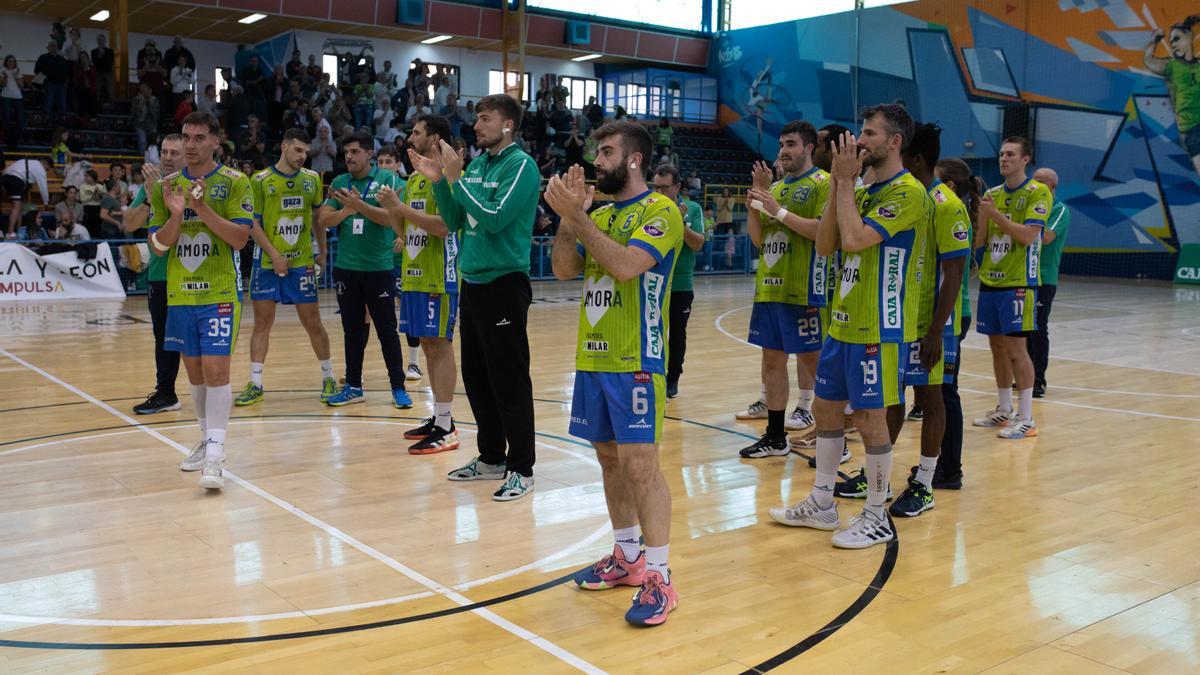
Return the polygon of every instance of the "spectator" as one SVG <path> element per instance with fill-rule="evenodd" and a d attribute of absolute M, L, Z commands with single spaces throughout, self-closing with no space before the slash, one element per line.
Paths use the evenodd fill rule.
<path fill-rule="evenodd" d="M 61 223 L 65 222 L 72 223 L 82 223 L 84 218 L 84 209 L 79 197 L 80 193 L 78 187 L 74 186 L 67 186 L 64 191 L 64 199 L 55 206 L 55 214 L 56 222 Z"/>
<path fill-rule="evenodd" d="M 422 114 L 432 114 L 431 108 L 427 104 L 425 96 L 422 92 L 417 91 L 413 103 L 407 110 L 405 117 L 405 125 L 412 125 L 415 121 L 416 117 Z"/>
<path fill-rule="evenodd" d="M 249 104 L 249 111 L 260 117 L 267 115 L 266 78 L 262 71 L 258 55 L 250 55 L 247 67 L 239 71 L 239 77 Z"/>
<path fill-rule="evenodd" d="M 260 122 L 267 128 L 278 128 L 284 123 L 284 114 L 291 89 L 291 84 L 287 79 L 286 74 L 282 65 L 277 65 L 274 69 L 271 77 L 265 85 L 265 91 L 267 98 L 268 114 L 266 118 L 260 118 Z"/>
<path fill-rule="evenodd" d="M 736 233 L 733 216 L 733 209 L 735 201 L 729 188 L 723 188 L 720 195 L 715 198 L 716 216 L 717 227 L 716 232 L 719 235 L 726 235 Z"/>
<path fill-rule="evenodd" d="M 4 57 L 3 67 L 0 71 L 0 102 L 3 106 L 3 124 L 6 143 L 9 150 L 15 150 L 19 140 L 24 132 L 26 119 L 23 101 L 23 77 L 21 73 L 15 56 L 10 54 Z"/>
<path fill-rule="evenodd" d="M 338 152 L 337 144 L 332 137 L 331 128 L 327 121 L 317 126 L 317 132 L 309 148 L 309 155 L 311 159 L 311 168 L 324 176 L 333 171 L 335 158 Z"/>
<path fill-rule="evenodd" d="M 380 139 L 382 144 L 389 145 L 398 145 L 402 144 L 407 135 L 402 131 L 405 125 L 403 120 L 396 116 L 393 120 L 386 134 Z M 405 156 L 403 159 L 407 159 Z"/>
<path fill-rule="evenodd" d="M 323 126 L 330 131 L 330 137 L 332 137 L 332 127 L 330 123 L 325 117 L 321 109 L 314 106 L 310 113 L 312 120 L 313 132 L 312 136 L 315 137 L 318 135 L 319 128 Z"/>
<path fill-rule="evenodd" d="M 124 165 L 119 163 L 114 163 L 110 165 L 110 174 L 107 182 L 111 183 L 115 181 L 117 183 L 122 195 L 127 192 L 129 188 L 126 179 L 126 170 Z M 122 197 L 123 201 L 128 201 Z"/>
<path fill-rule="evenodd" d="M 448 78 L 444 76 L 439 76 L 435 78 L 435 85 L 434 108 L 439 110 L 443 109 L 447 106 L 449 97 L 452 92 L 449 86 Z"/>
<path fill-rule="evenodd" d="M 286 75 L 289 80 L 298 81 L 302 80 L 304 75 L 305 67 L 301 57 L 301 51 L 295 48 L 292 53 L 291 60 L 285 64 L 285 69 Z"/>
<path fill-rule="evenodd" d="M 323 73 L 321 65 L 317 63 L 316 55 L 309 54 L 307 65 L 305 70 L 306 78 L 312 82 L 315 87 L 321 80 Z"/>
<path fill-rule="evenodd" d="M 226 130 L 223 127 L 219 135 L 219 144 L 218 149 L 223 157 L 223 161 L 231 160 L 236 155 L 236 144 L 228 135 Z"/>
<path fill-rule="evenodd" d="M 570 127 L 565 146 L 565 158 L 564 163 L 568 167 L 578 164 L 582 166 L 585 143 L 585 140 L 579 127 L 579 118 L 573 118 L 570 123 Z"/>
<path fill-rule="evenodd" d="M 395 118 L 395 113 L 391 110 L 389 99 L 385 98 L 379 102 L 380 107 L 373 113 L 374 136 L 380 139 L 385 145 L 390 141 L 385 139 L 392 128 L 392 123 Z"/>
<path fill-rule="evenodd" d="M 353 123 L 353 116 L 348 103 L 345 98 L 337 98 L 333 103 L 331 109 L 327 111 L 327 117 L 330 124 L 333 129 L 341 129 L 347 125 Z"/>
<path fill-rule="evenodd" d="M 10 212 L 7 236 L 11 240 L 17 237 L 17 227 L 24 209 L 25 193 L 32 184 L 37 186 L 44 205 L 49 206 L 49 192 L 47 180 L 48 158 L 43 157 L 35 159 L 26 158 L 13 161 L 3 170 L 3 183 L 12 205 Z"/>
<path fill-rule="evenodd" d="M 87 51 L 82 51 L 73 67 L 73 76 L 72 81 L 74 85 L 72 95 L 76 103 L 76 108 L 83 116 L 90 116 L 95 114 L 99 108 L 99 101 L 97 97 L 97 72 Z"/>
<path fill-rule="evenodd" d="M 184 99 L 185 94 L 193 91 L 193 80 L 194 70 L 187 66 L 186 56 L 178 55 L 170 72 L 170 79 L 173 96 L 173 102 L 177 104 Z"/>
<path fill-rule="evenodd" d="M 120 238 L 122 233 L 122 214 L 124 206 L 123 195 L 119 182 L 110 180 L 101 198 L 100 210 L 101 230 L 104 237 L 109 239 Z"/>
<path fill-rule="evenodd" d="M 91 50 L 91 61 L 97 72 L 98 95 L 101 101 L 113 100 L 115 92 L 114 59 L 114 51 L 107 46 L 107 35 L 103 32 L 98 32 L 96 38 L 97 47 Z"/>
<path fill-rule="evenodd" d="M 174 65 L 178 63 L 177 59 L 181 56 L 185 58 L 185 63 L 186 67 L 194 72 L 196 68 L 196 62 L 192 53 L 184 46 L 182 37 L 176 36 L 173 40 L 173 46 L 166 51 L 163 59 L 165 63 Z"/>
<path fill-rule="evenodd" d="M 246 125 L 250 112 L 250 103 L 241 84 L 233 83 L 222 98 L 224 110 L 227 116 L 225 129 L 234 134 L 239 134 Z"/>
<path fill-rule="evenodd" d="M 376 77 L 372 84 L 372 88 L 374 99 L 373 105 L 376 110 L 380 108 L 383 102 L 390 101 L 390 94 L 384 82 L 384 76 L 381 72 Z"/>
<path fill-rule="evenodd" d="M 257 167 L 266 163 L 265 154 L 266 147 L 265 143 L 266 135 L 257 116 L 251 115 L 248 119 L 248 125 L 238 142 L 238 157 L 251 162 Z"/>
<path fill-rule="evenodd" d="M 538 158 L 538 162 L 539 170 L 543 178 L 549 178 L 557 173 L 557 157 L 553 152 L 551 147 L 548 145 L 543 147 L 542 152 Z"/>
<path fill-rule="evenodd" d="M 146 152 L 150 137 L 156 135 L 157 131 L 160 108 L 159 100 L 153 96 L 149 83 L 143 82 L 139 84 L 138 91 L 131 103 L 134 129 L 137 135 L 139 151 Z"/>
<path fill-rule="evenodd" d="M 398 74 L 392 71 L 392 62 L 389 60 L 385 60 L 384 63 L 383 71 L 378 74 L 378 79 L 384 86 L 388 99 L 398 90 Z"/>
<path fill-rule="evenodd" d="M 670 154 L 670 148 L 673 144 L 673 129 L 668 118 L 662 117 L 656 131 L 657 149 L 665 154 Z M 678 163 L 672 165 L 678 167 Z"/>
<path fill-rule="evenodd" d="M 68 32 L 68 38 L 61 48 L 62 55 L 72 66 L 79 61 L 80 55 L 88 52 L 83 45 L 80 30 L 75 27 L 71 27 Z"/>
<path fill-rule="evenodd" d="M 51 163 L 55 170 L 60 175 L 64 175 L 67 165 L 75 161 L 67 144 L 67 140 L 69 136 L 69 131 L 64 127 L 58 127 L 52 134 L 50 145 L 50 157 Z"/>
<path fill-rule="evenodd" d="M 174 112 L 174 121 L 177 127 L 182 127 L 183 119 L 196 110 L 194 96 L 192 91 L 188 91 L 183 93 L 183 98 L 181 99 Z"/>
<path fill-rule="evenodd" d="M 167 95 L 169 91 L 168 84 L 168 72 L 162 60 L 162 54 L 158 52 L 153 40 L 148 40 L 144 49 L 139 51 L 138 66 L 139 83 L 145 83 L 149 85 L 152 93 L 159 101 L 159 108 L 160 114 L 166 111 L 166 106 L 170 104 L 170 99 Z"/>
<path fill-rule="evenodd" d="M 698 200 L 701 198 L 703 191 L 702 183 L 697 171 L 692 169 L 686 183 L 687 193 L 690 199 L 694 200 Z"/>
<path fill-rule="evenodd" d="M 203 94 L 197 99 L 196 104 L 197 110 L 209 113 L 219 118 L 221 117 L 220 104 L 217 98 L 215 85 L 209 84 L 205 86 Z"/>
<path fill-rule="evenodd" d="M 595 179 L 595 170 L 593 165 L 598 153 L 598 142 L 590 133 L 585 139 L 582 158 L 586 179 Z"/>
<path fill-rule="evenodd" d="M 156 166 L 160 165 L 160 154 L 158 146 L 158 136 L 156 132 L 152 132 L 147 135 L 147 144 L 144 153 L 144 164 L 148 164 Z"/>
<path fill-rule="evenodd" d="M 50 38 L 56 42 L 56 44 L 60 50 L 64 47 L 67 35 L 65 28 L 61 22 L 54 22 L 51 27 Z"/>
<path fill-rule="evenodd" d="M 52 40 L 47 43 L 47 52 L 39 57 L 34 65 L 35 81 L 40 77 L 44 87 L 44 100 L 43 109 L 46 114 L 51 116 L 52 120 L 59 121 L 65 116 L 66 108 L 67 83 L 69 79 L 70 70 L 66 59 L 60 54 L 57 42 Z"/>
<path fill-rule="evenodd" d="M 309 109 L 309 102 L 303 99 L 299 99 L 292 102 L 296 108 L 290 112 L 290 118 L 284 126 L 286 128 L 299 128 L 304 130 L 310 137 L 314 133 L 312 113 Z"/>
<path fill-rule="evenodd" d="M 74 220 L 66 213 L 56 210 L 56 227 L 51 236 L 55 239 L 64 240 L 87 241 L 91 239 L 90 235 L 87 230 L 79 220 Z"/>
<path fill-rule="evenodd" d="M 353 90 L 353 98 L 355 105 L 353 122 L 356 127 L 368 126 L 372 123 L 375 101 L 373 84 L 368 81 L 366 73 L 360 73 Z"/>
<path fill-rule="evenodd" d="M 101 220 L 100 216 L 101 204 L 105 190 L 104 186 L 99 182 L 98 175 L 95 170 L 87 170 L 83 185 L 79 187 L 81 201 L 84 209 L 83 223 L 93 239 L 101 238 Z"/>
<path fill-rule="evenodd" d="M 255 52 L 243 43 L 237 43 L 234 61 L 234 67 L 240 78 L 243 71 L 250 66 L 251 58 L 255 56 Z"/>
<path fill-rule="evenodd" d="M 583 115 L 588 123 L 588 128 L 583 131 L 589 134 L 591 130 L 599 128 L 603 124 L 604 118 L 603 108 L 597 104 L 595 96 L 591 96 L 583 110 Z"/>
<path fill-rule="evenodd" d="M 145 183 L 145 178 L 142 172 L 142 163 L 135 163 L 131 166 L 130 175 L 130 181 L 127 190 L 126 202 L 130 202 L 131 200 L 135 199 L 138 193 L 143 187 Z"/>
<path fill-rule="evenodd" d="M 476 141 L 476 136 L 474 128 L 477 118 L 473 101 L 467 101 L 462 117 L 463 123 L 462 130 L 462 136 L 469 146 L 474 146 Z"/>
<path fill-rule="evenodd" d="M 674 152 L 670 146 L 663 146 L 663 151 L 658 160 L 658 164 L 668 164 L 677 168 L 679 165 L 679 158 L 678 153 Z"/>
<path fill-rule="evenodd" d="M 571 125 L 574 119 L 571 113 L 566 107 L 565 101 L 554 101 L 548 120 L 549 125 L 554 129 L 553 142 L 558 148 L 565 148 L 567 140 L 570 134 Z"/>

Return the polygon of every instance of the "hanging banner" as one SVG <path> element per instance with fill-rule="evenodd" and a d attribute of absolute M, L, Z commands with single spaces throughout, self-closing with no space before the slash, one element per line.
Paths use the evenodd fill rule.
<path fill-rule="evenodd" d="M 108 243 L 99 243 L 96 247 L 97 251 L 95 259 L 81 260 L 75 250 L 42 256 L 20 244 L 0 243 L 0 301 L 83 299 L 88 298 L 125 299 L 125 292 Z"/>

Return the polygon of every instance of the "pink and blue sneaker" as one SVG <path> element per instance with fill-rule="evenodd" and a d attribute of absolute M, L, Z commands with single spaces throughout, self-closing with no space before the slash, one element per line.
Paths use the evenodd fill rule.
<path fill-rule="evenodd" d="M 613 553 L 604 557 L 593 565 L 577 573 L 573 580 L 581 588 L 587 590 L 604 590 L 614 588 L 621 585 L 632 586 L 642 586 L 646 571 L 645 555 L 639 555 L 635 561 L 627 562 L 620 546 L 614 546 Z"/>
<path fill-rule="evenodd" d="M 678 597 L 673 584 L 665 581 L 661 573 L 654 570 L 648 570 L 645 574 L 640 591 L 634 596 L 632 605 L 624 617 L 629 624 L 644 626 L 655 626 L 663 623 L 667 620 L 668 614 L 678 605 Z"/>

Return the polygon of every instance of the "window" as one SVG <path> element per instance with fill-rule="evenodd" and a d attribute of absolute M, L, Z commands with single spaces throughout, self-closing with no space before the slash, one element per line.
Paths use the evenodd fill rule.
<path fill-rule="evenodd" d="M 322 66 L 323 72 L 329 75 L 331 84 L 336 87 L 339 84 L 338 79 L 339 72 L 338 65 L 338 59 L 337 55 L 331 54 L 322 54 Z"/>
<path fill-rule="evenodd" d="M 493 69 L 489 71 L 489 80 L 488 93 L 489 95 L 506 93 L 506 88 L 502 81 L 502 71 L 497 69 Z M 523 102 L 531 101 L 533 98 L 532 80 L 530 72 L 525 72 L 522 78 L 523 82 L 522 90 L 524 91 Z M 511 72 L 507 73 L 507 84 L 511 86 L 516 84 L 517 73 Z"/>
<path fill-rule="evenodd" d="M 568 109 L 581 110 L 587 103 L 590 97 L 599 97 L 599 83 L 597 79 L 565 76 L 561 76 L 558 83 L 567 88 L 570 92 L 566 100 Z"/>

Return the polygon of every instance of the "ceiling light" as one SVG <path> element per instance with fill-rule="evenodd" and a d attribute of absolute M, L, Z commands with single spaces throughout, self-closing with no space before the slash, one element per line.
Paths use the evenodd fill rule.
<path fill-rule="evenodd" d="M 101 10 L 89 18 L 94 21 L 101 22 L 105 21 L 109 18 L 110 14 L 109 10 Z"/>
<path fill-rule="evenodd" d="M 242 18 L 238 20 L 238 23 L 245 24 L 252 24 L 266 18 L 266 15 L 261 13 L 254 13 Z"/>
<path fill-rule="evenodd" d="M 433 37 L 421 41 L 422 44 L 434 44 L 442 42 L 453 38 L 453 35 L 441 35 Z"/>
<path fill-rule="evenodd" d="M 602 54 L 595 53 L 586 55 L 573 58 L 572 61 L 579 62 L 589 61 L 594 59 L 601 58 Z"/>

